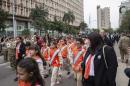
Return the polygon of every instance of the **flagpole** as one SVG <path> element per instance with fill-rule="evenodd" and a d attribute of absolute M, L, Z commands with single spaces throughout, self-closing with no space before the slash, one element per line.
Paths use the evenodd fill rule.
<path fill-rule="evenodd" d="M 15 13 L 15 0 L 13 0 L 13 27 L 14 39 L 16 36 L 16 26 Z"/>

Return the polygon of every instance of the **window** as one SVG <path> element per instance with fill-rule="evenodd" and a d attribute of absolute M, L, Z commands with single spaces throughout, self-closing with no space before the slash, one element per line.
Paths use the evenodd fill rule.
<path fill-rule="evenodd" d="M 17 30 L 19 31 L 22 30 L 22 26 L 17 26 Z"/>

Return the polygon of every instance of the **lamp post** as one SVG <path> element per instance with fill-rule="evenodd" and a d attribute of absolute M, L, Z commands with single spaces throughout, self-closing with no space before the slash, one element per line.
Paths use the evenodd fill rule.
<path fill-rule="evenodd" d="M 15 13 L 15 0 L 13 0 L 13 28 L 14 38 L 17 36 L 16 31 L 16 26 Z"/>

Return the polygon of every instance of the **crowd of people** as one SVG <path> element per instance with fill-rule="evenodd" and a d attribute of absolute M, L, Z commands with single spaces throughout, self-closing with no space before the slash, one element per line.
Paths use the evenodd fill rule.
<path fill-rule="evenodd" d="M 113 47 L 114 43 L 119 41 L 120 37 L 120 35 L 116 34 L 107 34 L 103 31 L 100 31 L 100 33 L 93 32 L 88 35 L 85 37 L 80 36 L 76 37 L 69 35 L 62 37 L 56 38 L 42 37 L 35 34 L 33 36 L 29 37 L 23 38 L 19 36 L 15 38 L 10 38 L 2 39 L 1 46 L 5 45 L 6 47 L 1 48 L 4 52 L 4 54 L 5 60 L 10 62 L 10 66 L 15 70 L 16 70 L 16 74 L 17 76 L 15 80 L 18 81 L 18 86 L 46 86 L 44 79 L 48 78 L 51 74 L 51 85 L 49 86 L 55 86 L 56 84 L 60 84 L 64 78 L 67 78 L 71 76 L 76 80 L 76 86 L 116 86 L 115 78 L 116 78 L 117 69 L 118 65 L 117 58 L 115 51 Z M 66 71 L 64 76 L 63 72 Z"/>

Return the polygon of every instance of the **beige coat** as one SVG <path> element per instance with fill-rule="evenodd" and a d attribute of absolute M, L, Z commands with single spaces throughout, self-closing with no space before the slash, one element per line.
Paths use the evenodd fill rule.
<path fill-rule="evenodd" d="M 126 53 L 127 53 L 128 47 L 130 47 L 130 38 L 126 36 L 122 36 L 119 41 L 119 49 Z"/>

